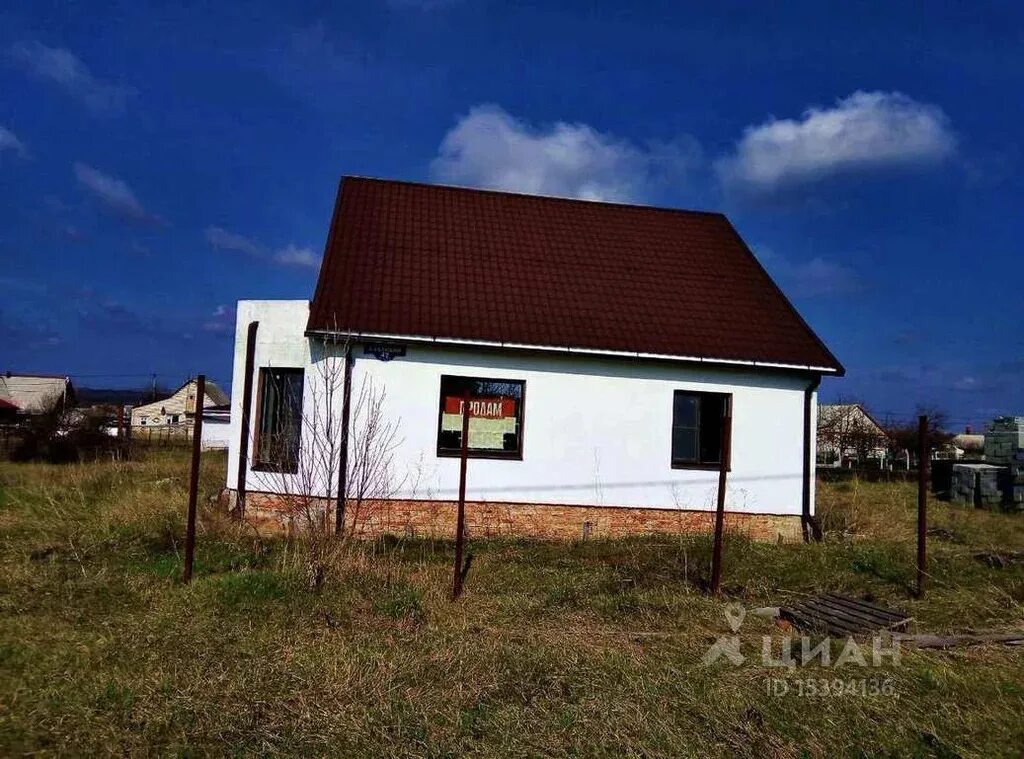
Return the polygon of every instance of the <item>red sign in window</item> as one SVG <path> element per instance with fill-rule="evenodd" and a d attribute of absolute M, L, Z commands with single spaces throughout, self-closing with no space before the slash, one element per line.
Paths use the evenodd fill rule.
<path fill-rule="evenodd" d="M 469 402 L 469 426 L 468 445 L 470 449 L 485 450 L 504 450 L 506 435 L 514 435 L 517 429 L 516 408 L 516 399 L 500 397 L 470 397 Z M 463 422 L 463 412 L 464 398 L 459 396 L 445 396 L 441 425 L 443 431 L 461 433 Z"/>
<path fill-rule="evenodd" d="M 490 419 L 502 419 L 515 417 L 516 411 L 514 399 L 502 397 L 470 397 L 469 402 L 469 418 Z M 445 401 L 444 414 L 462 416 L 464 398 L 457 396 L 446 396 Z"/>

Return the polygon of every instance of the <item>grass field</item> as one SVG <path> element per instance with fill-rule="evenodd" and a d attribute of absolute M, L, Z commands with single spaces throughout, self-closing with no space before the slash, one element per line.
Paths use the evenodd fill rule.
<path fill-rule="evenodd" d="M 465 598 L 449 602 L 451 544 L 424 540 L 363 543 L 337 551 L 321 591 L 307 590 L 303 544 L 264 538 L 210 510 L 203 511 L 194 584 L 179 584 L 188 457 L 169 451 L 136 463 L 63 466 L 0 464 L 0 755 L 61 754 L 456 756 L 1020 756 L 1024 748 L 1024 650 L 1001 645 L 941 651 L 904 650 L 899 666 L 775 669 L 760 663 L 761 636 L 783 634 L 770 620 L 748 615 L 739 632 L 748 660 L 740 666 L 701 664 L 714 639 L 728 632 L 722 603 L 698 590 L 708 573 L 710 542 L 706 537 L 658 537 L 570 544 L 477 541 Z M 824 544 L 781 546 L 727 539 L 725 581 L 728 598 L 750 608 L 782 604 L 821 589 L 865 595 L 907 610 L 928 633 L 1024 626 L 1024 565 L 996 568 L 973 557 L 979 551 L 1024 550 L 1024 518 L 931 504 L 931 587 L 922 601 L 912 597 L 915 497 L 913 486 L 853 483 L 819 487 L 819 509 L 827 530 Z M 807 682 L 836 678 L 885 682 L 885 694 L 809 694 Z M 204 462 L 203 495 L 214 494 L 222 482 L 224 457 L 210 454 Z M 773 677 L 792 685 L 786 696 L 768 695 Z"/>

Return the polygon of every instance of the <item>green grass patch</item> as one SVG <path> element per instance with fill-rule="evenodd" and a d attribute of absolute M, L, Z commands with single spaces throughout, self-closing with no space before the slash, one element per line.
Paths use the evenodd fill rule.
<path fill-rule="evenodd" d="M 375 613 L 394 619 L 406 619 L 411 621 L 420 622 L 424 621 L 423 594 L 421 590 L 411 585 L 404 583 L 398 583 L 385 588 L 373 598 L 373 609 Z"/>
<path fill-rule="evenodd" d="M 323 582 L 310 588 L 310 546 L 239 527 L 207 506 L 223 480 L 224 455 L 205 455 L 194 583 L 180 583 L 187 479 L 187 452 L 156 452 L 143 461 L 66 466 L 0 464 L 0 755 L 41 755 L 662 756 L 1018 756 L 1024 741 L 1024 650 L 997 646 L 942 651 L 905 651 L 899 665 L 841 671 L 843 679 L 882 678 L 892 690 L 888 695 L 796 696 L 792 689 L 808 678 L 834 679 L 837 671 L 816 666 L 783 671 L 760 663 L 761 635 L 782 635 L 771 621 L 748 613 L 739 635 L 749 659 L 741 666 L 703 666 L 700 660 L 716 637 L 729 634 L 722 601 L 705 595 L 712 546 L 708 536 L 670 536 L 564 543 L 471 539 L 474 559 L 462 600 L 450 602 L 452 543 L 440 540 L 387 538 L 325 551 Z M 923 632 L 953 632 L 970 627 L 1004 629 L 1024 624 L 1024 565 L 977 560 L 975 554 L 1024 550 L 1024 518 L 932 503 L 929 590 L 922 600 L 912 596 L 915 502 L 912 486 L 853 482 L 819 486 L 818 498 L 827 541 L 813 545 L 763 545 L 730 534 L 724 550 L 727 598 L 751 610 L 830 590 L 870 597 L 910 612 Z M 790 685 L 790 695 L 776 698 L 767 691 L 773 677 Z"/>

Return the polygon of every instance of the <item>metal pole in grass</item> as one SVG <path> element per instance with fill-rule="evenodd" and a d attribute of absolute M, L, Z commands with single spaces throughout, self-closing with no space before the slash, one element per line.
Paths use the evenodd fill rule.
<path fill-rule="evenodd" d="M 719 468 L 719 474 L 712 565 L 711 591 L 715 594 L 719 593 L 721 580 L 725 501 L 727 481 L 727 475 L 731 453 L 731 401 L 727 399 L 723 410 L 721 436 L 721 446 Z"/>
<path fill-rule="evenodd" d="M 463 561 L 465 514 L 465 498 L 468 452 L 469 417 L 470 413 L 470 395 L 468 391 L 464 394 L 462 405 L 462 420 L 459 491 L 458 502 L 452 600 L 456 600 L 460 597 L 463 587 Z"/>
<path fill-rule="evenodd" d="M 197 378 L 192 438 L 192 446 L 186 540 L 185 545 L 185 560 L 183 572 L 183 582 L 188 583 L 192 579 L 194 556 L 195 540 L 195 529 L 202 434 L 202 420 L 205 395 L 205 375 L 200 374 Z"/>
<path fill-rule="evenodd" d="M 927 500 L 928 480 L 928 454 L 929 450 L 928 439 L 928 417 L 922 414 L 919 418 L 918 431 L 919 442 L 918 491 L 917 558 L 917 595 L 920 597 L 924 595 L 926 564 Z"/>

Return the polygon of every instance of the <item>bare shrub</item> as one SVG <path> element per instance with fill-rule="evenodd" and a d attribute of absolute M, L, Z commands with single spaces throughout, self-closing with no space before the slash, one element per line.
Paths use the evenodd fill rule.
<path fill-rule="evenodd" d="M 369 379 L 362 383 L 350 412 L 351 423 L 347 435 L 343 423 L 346 360 L 351 343 L 327 340 L 314 346 L 313 362 L 303 387 L 283 384 L 272 391 L 280 393 L 280 407 L 295 410 L 274 421 L 273 428 L 256 431 L 260 438 L 259 452 L 255 445 L 251 455 L 260 457 L 252 475 L 258 488 L 278 495 L 293 547 L 293 558 L 302 557 L 308 586 L 315 590 L 323 584 L 328 568 L 339 563 L 346 537 L 360 532 L 363 507 L 368 500 L 391 498 L 402 486 L 395 476 L 394 453 L 399 444 L 399 421 L 385 418 L 386 390 Z M 344 478 L 346 499 L 338 509 L 338 478 L 346 445 L 349 450 Z M 266 467 L 266 460 L 282 462 L 280 467 Z"/>
<path fill-rule="evenodd" d="M 75 409 L 57 405 L 53 409 L 23 419 L 11 435 L 18 441 L 11 446 L 10 455 L 11 460 L 20 462 L 37 461 L 60 464 L 109 458 L 120 458 L 125 454 L 123 441 L 106 433 L 112 412 L 106 409 Z"/>
<path fill-rule="evenodd" d="M 346 494 L 352 506 L 351 515 L 346 515 L 344 507 L 342 513 L 345 521 L 350 522 L 349 531 L 345 535 L 359 532 L 362 526 L 364 504 L 369 500 L 384 500 L 392 498 L 404 486 L 405 478 L 399 479 L 396 475 L 394 463 L 395 452 L 401 441 L 399 437 L 399 421 L 386 417 L 384 410 L 387 396 L 385 388 L 376 384 L 370 377 L 361 385 L 355 405 L 352 411 L 352 442 L 349 453 Z"/>

